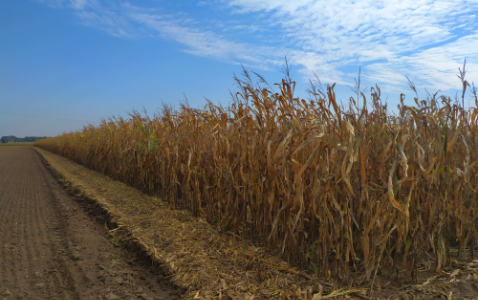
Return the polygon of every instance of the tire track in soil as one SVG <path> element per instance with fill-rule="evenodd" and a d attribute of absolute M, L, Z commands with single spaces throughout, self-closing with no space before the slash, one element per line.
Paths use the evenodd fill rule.
<path fill-rule="evenodd" d="M 115 247 L 110 242 L 105 230 L 83 211 L 80 206 L 73 198 L 69 197 L 43 165 L 41 156 L 31 147 L 0 147 L 0 299 L 64 299 L 68 300 L 91 299 L 172 299 L 167 288 L 158 283 L 158 279 L 141 264 L 136 262 L 136 256 Z"/>

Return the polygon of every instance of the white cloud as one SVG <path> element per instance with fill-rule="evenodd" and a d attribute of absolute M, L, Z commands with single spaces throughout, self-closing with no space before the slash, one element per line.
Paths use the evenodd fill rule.
<path fill-rule="evenodd" d="M 337 71 L 348 64 L 365 65 L 365 72 L 370 80 L 388 84 L 406 84 L 405 74 L 414 77 L 419 82 L 430 87 L 443 90 L 459 88 L 460 84 L 455 75 L 464 58 L 468 58 L 469 79 L 478 80 L 478 68 L 477 38 L 475 30 L 478 23 L 474 12 L 478 11 L 478 1 L 390 0 L 381 1 L 369 0 L 358 1 L 336 0 L 323 1 L 249 0 L 228 0 L 227 3 L 237 11 L 244 13 L 259 12 L 269 12 L 272 25 L 279 23 L 288 40 L 284 41 L 290 45 L 297 45 L 295 49 L 305 51 L 302 55 L 294 56 L 294 61 L 304 66 L 305 71 L 317 70 L 319 74 L 335 74 L 331 78 L 338 82 L 343 81 L 343 73 Z M 463 31 L 464 37 L 458 38 L 457 29 Z"/>
<path fill-rule="evenodd" d="M 272 57 L 266 57 L 267 54 L 272 52 L 273 49 L 261 46 L 255 46 L 244 43 L 231 41 L 211 31 L 206 31 L 191 27 L 185 26 L 176 19 L 168 15 L 158 15 L 139 13 L 133 13 L 129 16 L 134 20 L 155 31 L 163 37 L 180 43 L 188 47 L 185 52 L 200 56 L 213 58 L 230 62 L 243 62 L 246 64 L 253 64 L 257 67 L 267 68 L 268 64 L 275 64 L 276 60 Z"/>
<path fill-rule="evenodd" d="M 299 72 L 304 75 L 304 81 L 314 77 L 314 72 L 318 74 L 322 81 L 329 83 L 335 82 L 341 84 L 350 84 L 345 82 L 343 78 L 344 73 L 338 70 L 336 63 L 330 63 L 325 59 L 325 55 L 318 54 L 314 52 L 298 51 L 292 51 L 287 57 L 289 61 L 292 65 L 298 65 L 303 67 Z"/>
<path fill-rule="evenodd" d="M 83 9 L 87 7 L 89 3 L 88 4 L 88 0 L 70 0 L 71 7 L 75 9 Z"/>
<path fill-rule="evenodd" d="M 167 13 L 159 7 L 140 8 L 128 2 L 108 2 L 97 0 L 34 0 L 57 6 L 68 6 L 74 9 L 85 25 L 98 28 L 118 37 L 134 37 L 146 31 L 152 36 L 158 36 L 175 41 L 185 46 L 184 51 L 191 54 L 266 69 L 283 65 L 283 58 L 286 54 L 290 63 L 300 67 L 300 72 L 309 79 L 314 71 L 326 81 L 347 84 L 351 79 L 349 72 L 343 70 L 349 66 L 363 66 L 363 76 L 374 83 L 403 86 L 406 82 L 404 75 L 427 87 L 444 90 L 458 88 L 460 84 L 455 75 L 464 58 L 468 58 L 469 79 L 478 81 L 477 23 L 478 0 L 335 0 L 323 1 L 301 0 L 204 0 L 197 3 L 198 7 L 228 16 L 246 19 L 239 21 L 219 16 L 215 18 L 206 18 L 190 13 L 181 12 Z M 236 33 L 244 33 L 242 40 Z M 247 23 L 247 18 L 255 21 Z"/>
<path fill-rule="evenodd" d="M 128 20 L 123 16 L 115 12 L 106 10 L 98 11 L 93 11 L 81 10 L 76 13 L 84 25 L 100 29 L 104 31 L 113 36 L 130 38 L 135 36 L 135 29 L 133 29 Z"/>
<path fill-rule="evenodd" d="M 267 29 L 258 27 L 259 26 L 253 25 L 234 25 L 227 29 L 244 30 L 245 30 L 248 32 L 267 31 Z"/>
<path fill-rule="evenodd" d="M 445 45 L 434 47 L 408 55 L 404 55 L 396 59 L 392 59 L 385 63 L 373 63 L 365 67 L 367 72 L 372 80 L 384 82 L 391 84 L 398 84 L 406 82 L 403 76 L 407 76 L 434 90 L 440 90 L 461 89 L 461 83 L 455 75 L 458 74 L 458 67 L 462 68 L 464 58 L 467 58 L 467 64 L 466 68 L 468 71 L 466 77 L 470 82 L 473 81 L 478 82 L 478 47 L 476 46 L 478 39 L 478 30 L 472 34 Z M 400 76 L 393 75 L 398 73 Z"/>
<path fill-rule="evenodd" d="M 293 1 L 287 0 L 274 0 L 270 1 L 264 0 L 233 0 L 227 1 L 230 5 L 240 7 L 243 13 L 251 12 L 255 12 L 263 10 L 267 11 L 276 10 L 280 10 L 284 12 L 293 13 L 299 9 L 308 6 L 315 1 L 309 0 L 297 0 Z"/>

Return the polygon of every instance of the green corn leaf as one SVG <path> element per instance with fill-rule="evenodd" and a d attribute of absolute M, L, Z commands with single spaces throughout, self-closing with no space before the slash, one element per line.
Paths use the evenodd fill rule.
<path fill-rule="evenodd" d="M 412 244 L 412 238 L 410 237 L 407 238 L 406 248 L 407 252 L 409 250 Z"/>

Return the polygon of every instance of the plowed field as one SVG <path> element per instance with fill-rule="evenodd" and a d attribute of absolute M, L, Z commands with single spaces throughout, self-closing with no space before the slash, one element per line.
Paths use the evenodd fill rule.
<path fill-rule="evenodd" d="M 85 212 L 75 200 L 66 194 L 43 164 L 41 156 L 31 147 L 0 147 L 0 299 L 170 299 L 167 292 L 157 282 L 155 278 L 143 264 L 139 263 L 134 255 L 114 246 L 111 242 L 104 227 Z"/>

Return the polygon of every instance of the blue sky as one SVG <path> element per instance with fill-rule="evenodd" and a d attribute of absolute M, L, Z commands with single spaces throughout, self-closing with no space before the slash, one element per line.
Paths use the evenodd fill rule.
<path fill-rule="evenodd" d="M 112 116 L 127 116 L 128 110 L 146 108 L 151 115 L 165 103 L 178 107 L 186 94 L 192 107 L 204 107 L 206 97 L 215 103 L 226 105 L 230 102 L 229 89 L 234 90 L 233 73 L 241 74 L 241 63 L 248 69 L 262 74 L 271 84 L 280 81 L 286 55 L 297 83 L 296 94 L 305 98 L 308 81 L 318 75 L 323 84 L 337 83 L 336 91 L 343 103 L 353 94 L 350 90 L 360 66 L 362 70 L 362 88 L 379 84 L 390 108 L 396 107 L 400 92 L 406 93 L 411 105 L 413 94 L 408 88 L 406 76 L 414 81 L 423 97 L 425 88 L 432 93 L 438 90 L 453 97 L 461 84 L 456 75 L 466 56 L 468 81 L 478 83 L 478 0 L 465 1 L 395 0 L 385 1 L 369 0 L 359 1 L 337 0 L 320 1 L 300 0 L 212 0 L 192 1 L 142 0 L 132 1 L 90 0 L 0 0 L 0 135 L 42 135 L 52 136 L 81 129 L 86 124 L 98 125 L 101 118 Z M 465 101 L 472 103 L 469 93 Z"/>

